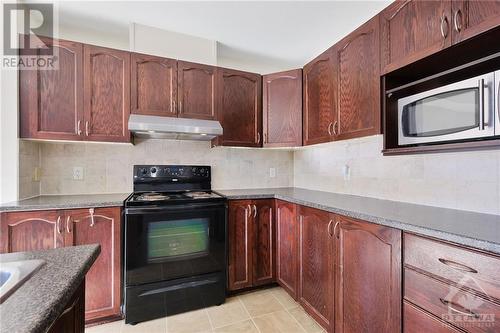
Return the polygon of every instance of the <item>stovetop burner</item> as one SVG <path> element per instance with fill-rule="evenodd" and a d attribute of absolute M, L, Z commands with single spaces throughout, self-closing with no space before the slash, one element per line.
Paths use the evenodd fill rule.
<path fill-rule="evenodd" d="M 209 191 L 189 191 L 185 192 L 139 192 L 132 194 L 130 198 L 126 201 L 128 205 L 150 205 L 167 204 L 179 202 L 191 202 L 205 200 L 213 200 L 224 199 L 224 197 L 215 192 Z"/>
<path fill-rule="evenodd" d="M 149 193 L 145 193 L 139 194 L 136 198 L 135 196 L 135 200 L 140 201 L 153 201 L 164 200 L 169 199 L 169 196 L 165 194 L 153 192 Z"/>

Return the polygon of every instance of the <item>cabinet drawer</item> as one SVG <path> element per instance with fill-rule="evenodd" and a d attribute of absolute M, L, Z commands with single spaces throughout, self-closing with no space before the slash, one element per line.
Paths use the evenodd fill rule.
<path fill-rule="evenodd" d="M 404 295 L 405 299 L 413 303 L 440 318 L 456 326 L 464 329 L 469 332 L 496 332 L 500 331 L 500 306 L 481 297 L 464 291 L 457 288 L 434 279 L 428 276 L 407 268 L 405 270 L 405 282 Z"/>
<path fill-rule="evenodd" d="M 404 244 L 404 263 L 465 286 L 500 300 L 500 258 L 490 255 L 448 244 L 405 233 Z M 464 283 L 464 277 L 468 278 Z"/>
<path fill-rule="evenodd" d="M 444 333 L 458 333 L 462 331 L 460 331 L 417 308 L 414 306 L 404 301 L 404 333 L 419 333 L 423 332 Z"/>

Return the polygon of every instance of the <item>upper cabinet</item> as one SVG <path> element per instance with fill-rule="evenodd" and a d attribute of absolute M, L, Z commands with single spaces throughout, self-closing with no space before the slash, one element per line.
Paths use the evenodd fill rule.
<path fill-rule="evenodd" d="M 492 28 L 500 25 L 500 1 L 491 1 L 463 0 L 461 1 L 452 1 L 452 20 L 453 34 L 453 43 L 459 42 L 486 31 Z"/>
<path fill-rule="evenodd" d="M 263 76 L 263 94 L 262 98 L 263 110 L 263 147 L 290 147 L 302 145 L 302 69 L 287 71 Z"/>
<path fill-rule="evenodd" d="M 216 120 L 216 114 L 217 100 L 216 67 L 201 64 L 178 61 L 178 117 L 199 119 Z"/>
<path fill-rule="evenodd" d="M 175 117 L 177 114 L 176 108 L 177 102 L 177 62 L 176 60 L 141 54 L 133 53 L 131 57 L 131 113 L 136 114 L 160 116 L 171 116 Z"/>
<path fill-rule="evenodd" d="M 20 136 L 24 138 L 47 139 L 81 140 L 83 136 L 84 117 L 83 110 L 83 44 L 67 41 L 59 41 L 47 38 L 41 38 L 42 42 L 51 47 L 58 57 L 55 63 L 56 68 L 51 70 L 46 69 L 38 70 L 19 70 L 19 82 Z M 44 56 L 44 50 L 40 49 L 38 56 Z"/>
<path fill-rule="evenodd" d="M 337 119 L 337 77 L 335 69 L 335 63 L 333 50 L 329 49 L 303 67 L 303 96 L 304 100 L 303 104 L 304 108 L 303 113 L 303 137 L 304 145 L 316 144 L 326 142 L 333 140 L 333 133 L 332 128 Z"/>
<path fill-rule="evenodd" d="M 336 140 L 377 134 L 381 132 L 380 87 L 380 69 L 379 61 L 380 57 L 379 40 L 379 17 L 376 16 L 335 45 L 334 49 L 338 76 L 337 82 L 338 86 L 338 116 L 331 128 Z"/>
<path fill-rule="evenodd" d="M 89 45 L 84 45 L 84 99 L 85 127 L 85 135 L 87 140 L 96 141 L 103 141 L 126 142 L 130 141 L 130 134 L 127 127 L 130 110 L 130 52 L 111 49 Z"/>
<path fill-rule="evenodd" d="M 382 36 L 381 40 L 382 56 L 382 71 L 386 73 L 427 56 L 451 45 L 451 28 L 450 23 L 451 5 L 451 1 L 430 1 L 408 0 L 398 0 L 393 3 L 381 13 L 381 32 Z"/>
<path fill-rule="evenodd" d="M 262 125 L 261 99 L 262 80 L 260 75 L 241 71 L 220 68 L 218 71 L 219 99 L 218 118 L 223 128 L 223 135 L 216 140 L 215 145 L 234 146 L 259 147 L 262 145 L 261 131 Z"/>

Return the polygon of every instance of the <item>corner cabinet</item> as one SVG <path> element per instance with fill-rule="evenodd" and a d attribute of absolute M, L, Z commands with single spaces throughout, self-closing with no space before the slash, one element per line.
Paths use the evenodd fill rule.
<path fill-rule="evenodd" d="M 333 140 L 333 125 L 337 120 L 337 77 L 333 49 L 329 49 L 303 67 L 303 143 L 306 145 L 328 142 Z"/>
<path fill-rule="evenodd" d="M 302 69 L 294 70 L 266 75 L 263 76 L 263 94 L 262 98 L 263 112 L 263 147 L 287 147 L 302 146 Z"/>
<path fill-rule="evenodd" d="M 213 141 L 213 145 L 232 146 L 259 147 L 262 145 L 262 104 L 261 100 L 262 86 L 262 81 L 261 76 L 257 74 L 222 68 L 218 68 L 218 73 L 219 99 L 218 118 L 223 128 L 223 135 Z"/>
<path fill-rule="evenodd" d="M 342 216 L 337 216 L 333 232 L 336 238 L 335 251 L 337 257 L 335 273 L 335 332 L 401 332 L 401 315 L 402 297 L 401 278 L 402 274 L 401 241 L 401 231 L 396 229 L 365 222 Z"/>
<path fill-rule="evenodd" d="M 230 200 L 228 212 L 228 241 L 229 245 L 228 264 L 228 289 L 232 291 L 274 282 L 276 277 L 275 250 L 274 200 Z"/>
<path fill-rule="evenodd" d="M 89 45 L 84 45 L 84 104 L 85 122 L 84 131 L 86 140 L 95 141 L 130 142 L 130 134 L 128 130 L 128 119 L 130 112 L 130 52 L 111 49 Z"/>
<path fill-rule="evenodd" d="M 85 305 L 85 323 L 91 323 L 104 321 L 121 317 L 120 304 L 121 300 L 121 207 L 108 207 L 106 208 L 93 208 L 47 211 L 13 212 L 0 213 L 1 243 L 0 253 L 6 253 L 28 251 L 32 251 L 69 246 L 91 244 L 101 244 L 101 253 L 86 276 Z"/>

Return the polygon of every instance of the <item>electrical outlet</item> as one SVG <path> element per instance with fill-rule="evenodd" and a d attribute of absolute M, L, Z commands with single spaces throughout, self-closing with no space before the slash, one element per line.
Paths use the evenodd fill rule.
<path fill-rule="evenodd" d="M 343 175 L 344 181 L 349 181 L 351 177 L 351 173 L 350 166 L 346 164 L 345 166 L 344 164 L 343 171 Z"/>
<path fill-rule="evenodd" d="M 83 180 L 84 178 L 84 168 L 82 167 L 73 167 L 73 180 Z"/>
<path fill-rule="evenodd" d="M 276 176 L 276 168 L 270 168 L 269 170 L 269 174 L 270 178 L 275 178 Z"/>

